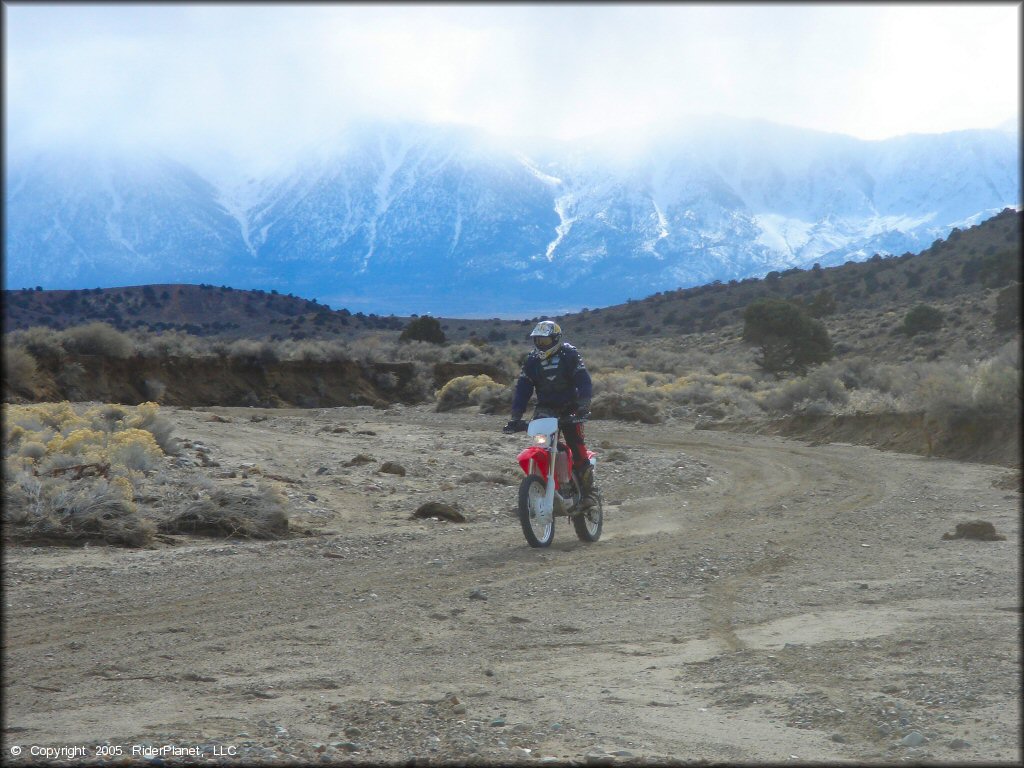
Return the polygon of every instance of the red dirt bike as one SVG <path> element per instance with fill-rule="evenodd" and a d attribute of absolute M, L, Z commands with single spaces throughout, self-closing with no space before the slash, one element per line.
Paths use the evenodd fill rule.
<path fill-rule="evenodd" d="M 518 455 L 517 460 L 526 475 L 520 485 L 518 501 L 518 514 L 526 541 L 533 547 L 548 547 L 553 540 L 556 516 L 566 516 L 571 518 L 578 538 L 585 542 L 596 542 L 601 536 L 603 521 L 603 507 L 600 492 L 595 489 L 595 504 L 587 509 L 581 509 L 582 491 L 572 470 L 572 455 L 565 443 L 559 439 L 559 420 L 553 417 L 533 419 L 526 428 L 532 443 Z M 588 449 L 587 454 L 593 472 L 596 467 L 596 454 Z M 548 472 L 553 464 L 555 472 Z"/>

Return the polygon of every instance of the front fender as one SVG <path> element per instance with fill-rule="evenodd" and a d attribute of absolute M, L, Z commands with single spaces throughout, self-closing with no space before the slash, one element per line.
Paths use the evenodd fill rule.
<path fill-rule="evenodd" d="M 548 469 L 549 457 L 549 452 L 542 447 L 532 446 L 525 449 L 517 456 L 517 460 L 521 467 L 524 473 L 528 473 L 531 460 L 535 463 L 537 471 L 546 482 Z"/>

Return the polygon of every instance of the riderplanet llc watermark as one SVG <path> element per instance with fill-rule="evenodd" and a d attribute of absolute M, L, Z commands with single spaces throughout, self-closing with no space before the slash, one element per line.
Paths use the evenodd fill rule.
<path fill-rule="evenodd" d="M 10 754 L 14 757 L 25 755 L 29 757 L 54 760 L 67 759 L 124 757 L 128 756 L 147 759 L 169 757 L 201 757 L 204 749 L 198 746 L 186 747 L 171 745 L 154 746 L 144 745 L 133 745 L 127 748 L 119 745 L 100 745 L 93 747 L 75 745 L 71 746 L 52 747 L 32 746 L 24 747 L 17 745 L 10 747 Z M 211 754 L 215 756 L 237 756 L 236 746 L 214 745 Z"/>

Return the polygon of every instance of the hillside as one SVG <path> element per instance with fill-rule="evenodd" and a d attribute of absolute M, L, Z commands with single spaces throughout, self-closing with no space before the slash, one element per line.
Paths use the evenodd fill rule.
<path fill-rule="evenodd" d="M 350 312 L 346 309 L 333 310 L 317 301 L 260 290 L 238 290 L 227 286 L 168 284 L 76 290 L 21 290 L 4 292 L 4 318 L 6 331 L 45 325 L 57 330 L 92 321 L 105 322 L 120 330 L 139 329 L 152 332 L 175 330 L 198 336 L 212 336 L 228 338 L 258 338 L 262 337 L 298 339 L 329 336 L 356 331 L 401 329 L 405 324 L 397 319 Z"/>
<path fill-rule="evenodd" d="M 707 351 L 738 346 L 744 307 L 764 296 L 803 302 L 825 322 L 840 354 L 869 354 L 879 360 L 901 361 L 918 357 L 938 357 L 959 350 L 991 350 L 1005 342 L 1012 327 L 995 328 L 996 296 L 1020 278 L 1022 213 L 1007 208 L 995 217 L 938 241 L 921 253 L 885 258 L 877 255 L 868 260 L 829 267 L 772 272 L 763 279 L 748 279 L 660 293 L 627 303 L 557 316 L 569 339 L 582 345 L 605 347 L 645 340 L 673 339 L 685 347 L 698 347 Z M 295 296 L 206 285 L 157 285 L 75 291 L 21 290 L 4 292 L 4 319 L 7 332 L 39 325 L 59 329 L 95 320 L 107 322 L 120 330 L 139 329 L 152 332 L 177 329 L 194 335 L 229 339 L 264 338 L 273 340 L 351 339 L 375 333 L 395 336 L 410 319 L 336 309 Z M 475 339 L 493 344 L 522 345 L 537 318 L 518 320 L 440 318 L 447 338 L 455 343 Z M 942 330 L 910 339 L 895 332 L 909 309 L 922 302 L 943 310 L 948 320 Z"/>

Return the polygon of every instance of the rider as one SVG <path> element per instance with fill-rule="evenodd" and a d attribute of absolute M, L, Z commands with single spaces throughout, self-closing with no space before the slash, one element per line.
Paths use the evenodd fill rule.
<path fill-rule="evenodd" d="M 537 401 L 534 418 L 554 416 L 559 419 L 559 426 L 572 454 L 573 470 L 583 494 L 581 509 L 596 505 L 596 494 L 593 481 L 593 473 L 587 454 L 582 420 L 589 416 L 592 393 L 592 381 L 578 350 L 567 342 L 561 342 L 562 330 L 555 321 L 545 320 L 538 323 L 530 335 L 535 347 L 526 358 L 516 384 L 511 412 L 511 419 L 502 430 L 506 433 L 520 431 L 526 427 L 521 418 L 532 395 L 536 389 Z"/>

